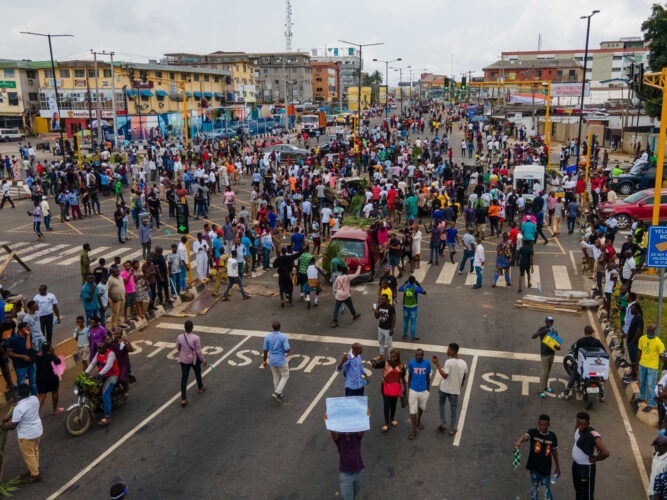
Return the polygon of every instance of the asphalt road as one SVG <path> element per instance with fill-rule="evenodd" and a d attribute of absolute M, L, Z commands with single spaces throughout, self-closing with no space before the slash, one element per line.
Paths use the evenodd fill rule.
<path fill-rule="evenodd" d="M 300 302 L 292 309 L 281 309 L 278 298 L 256 295 L 249 301 L 241 301 L 238 294 L 194 320 L 208 359 L 216 367 L 206 372 L 207 392 L 199 396 L 191 387 L 188 408 L 180 408 L 178 390 L 181 373 L 172 350 L 183 320 L 164 316 L 131 338 L 138 349 L 131 359 L 137 379 L 126 405 L 114 411 L 111 427 L 95 427 L 79 439 L 66 435 L 63 416 L 48 417 L 48 402 L 43 414 L 45 433 L 41 445 L 42 483 L 24 487 L 17 497 L 104 498 L 114 477 L 123 477 L 135 498 L 225 497 L 230 498 L 335 498 L 338 490 L 337 451 L 322 423 L 326 397 L 343 396 L 343 380 L 333 367 L 353 341 L 363 342 L 365 361 L 377 353 L 376 322 L 371 314 L 377 288 L 376 282 L 353 287 L 353 301 L 363 316 L 356 322 L 343 313 L 338 329 L 329 328 L 333 303 L 330 288 L 323 292 L 320 307 L 309 310 Z M 422 266 L 418 276 L 429 294 L 420 300 L 418 343 L 401 340 L 402 319 L 397 319 L 397 346 L 407 363 L 417 345 L 425 348 L 427 359 L 435 352 L 443 359 L 446 344 L 456 341 L 471 371 L 460 406 L 459 432 L 454 439 L 438 432 L 437 378 L 423 420 L 425 428 L 410 442 L 408 409 L 398 409 L 399 427 L 382 435 L 382 401 L 379 392 L 380 373 L 374 372 L 366 391 L 372 416 L 362 447 L 366 468 L 361 498 L 374 498 L 389 491 L 397 499 L 419 494 L 423 498 L 529 498 L 528 472 L 511 468 L 513 442 L 530 427 L 534 427 L 539 413 L 548 413 L 560 443 L 562 477 L 553 489 L 555 497 L 572 498 L 570 459 L 576 413 L 584 408 L 583 402 L 538 398 L 539 343 L 529 337 L 544 322 L 544 313 L 513 308 L 517 286 L 490 288 L 496 240 L 486 240 L 487 262 L 482 290 L 471 290 L 468 275 L 452 274 L 450 266 Z M 645 490 L 632 446 L 635 441 L 645 475 L 655 431 L 628 417 L 629 406 L 609 386 L 607 402 L 592 407 L 592 425 L 601 433 L 612 455 L 598 466 L 597 494 L 601 498 L 639 498 Z M 567 236 L 536 246 L 535 262 L 540 279 L 529 292 L 552 296 L 555 289 L 589 289 L 592 282 L 575 273 L 573 260 L 579 261 L 577 238 Z M 2 283 L 24 280 L 19 286 L 27 290 L 45 280 L 59 297 L 65 316 L 78 315 L 78 262 L 59 266 L 57 261 L 36 265 L 34 273 L 25 273 L 12 264 Z M 262 339 L 276 318 L 291 340 L 291 374 L 282 408 L 273 403 L 271 377 L 261 366 Z M 113 224 L 98 218 L 71 224 L 81 232 L 57 223 L 48 243 L 78 245 L 89 239 L 92 245 L 115 248 Z M 567 345 L 575 341 L 592 319 L 591 315 L 568 316 L 555 313 L 555 327 Z M 0 216 L 2 239 L 29 241 L 33 238 L 23 221 Z M 13 436 L 7 446 L 4 477 L 13 477 L 25 469 Z M 69 391 L 74 373 L 68 372 L 61 385 L 61 403 L 66 406 L 75 399 Z M 550 382 L 555 392 L 562 390 L 566 373 L 557 361 Z M 253 278 L 250 283 L 277 287 L 272 272 Z M 58 339 L 69 335 L 69 326 L 57 330 Z M 166 244 L 175 237 L 162 232 L 159 236 Z M 219 222 L 221 214 L 212 213 L 210 219 Z"/>

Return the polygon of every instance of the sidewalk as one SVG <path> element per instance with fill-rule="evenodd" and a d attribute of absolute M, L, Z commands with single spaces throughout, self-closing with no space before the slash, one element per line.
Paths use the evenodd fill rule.
<path fill-rule="evenodd" d="M 658 276 L 646 275 L 635 275 L 632 285 L 632 292 L 640 295 L 657 298 L 658 296 L 659 281 L 660 281 Z"/>

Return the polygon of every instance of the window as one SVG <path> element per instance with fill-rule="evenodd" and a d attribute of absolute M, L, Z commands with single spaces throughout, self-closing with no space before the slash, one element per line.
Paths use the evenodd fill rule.
<path fill-rule="evenodd" d="M 59 72 L 61 78 L 69 78 L 70 76 L 70 70 L 68 69 L 60 69 Z"/>
<path fill-rule="evenodd" d="M 276 85 L 280 85 L 278 84 L 280 83 L 278 79 L 274 80 L 274 82 Z"/>
<path fill-rule="evenodd" d="M 219 77 L 217 76 L 214 77 L 214 82 L 217 83 L 219 83 Z"/>
<path fill-rule="evenodd" d="M 193 76 L 194 81 L 199 81 L 199 74 L 194 74 L 194 78 Z"/>
<path fill-rule="evenodd" d="M 571 69 L 570 71 L 569 69 L 568 76 L 571 77 L 575 77 L 576 73 L 577 72 L 573 69 Z"/>
<path fill-rule="evenodd" d="M 613 60 L 615 61 L 620 60 L 622 60 L 622 56 L 613 56 Z"/>
<path fill-rule="evenodd" d="M 50 69 L 45 69 L 45 77 L 51 79 L 53 78 L 53 71 Z M 7 76 L 6 71 L 8 70 L 5 70 L 5 77 Z"/>
<path fill-rule="evenodd" d="M 321 87 L 317 87 L 316 90 L 318 92 L 323 92 L 323 88 Z"/>
<path fill-rule="evenodd" d="M 157 101 L 160 102 L 164 101 L 164 96 L 157 96 Z"/>
<path fill-rule="evenodd" d="M 10 106 L 18 106 L 19 104 L 18 93 L 16 92 L 8 92 L 7 94 L 9 107 Z"/>
<path fill-rule="evenodd" d="M 292 68 L 292 73 L 296 73 L 297 72 L 297 68 Z"/>
<path fill-rule="evenodd" d="M 38 95 L 38 93 L 34 92 L 28 94 L 29 98 L 29 101 L 37 101 L 39 100 Z"/>
<path fill-rule="evenodd" d="M 85 70 L 74 70 L 74 77 L 77 78 L 85 78 Z"/>
<path fill-rule="evenodd" d="M 268 68 L 264 68 L 263 71 L 264 74 L 268 74 L 269 71 Z"/>
<path fill-rule="evenodd" d="M 156 71 L 155 73 L 155 77 L 158 78 L 162 78 L 162 72 L 160 71 Z"/>
<path fill-rule="evenodd" d="M 583 57 L 577 57 L 573 58 L 577 61 L 581 61 L 579 62 L 583 61 Z"/>
<path fill-rule="evenodd" d="M 563 71 L 559 69 L 556 73 L 558 78 L 561 78 L 563 75 Z"/>
<path fill-rule="evenodd" d="M 5 69 L 4 72 L 4 77 L 9 78 L 14 78 L 15 76 L 15 70 L 13 69 Z"/>
<path fill-rule="evenodd" d="M 209 75 L 203 75 L 203 81 L 205 82 L 209 82 Z"/>
<path fill-rule="evenodd" d="M 97 76 L 95 71 L 94 69 L 90 69 L 89 71 L 88 69 L 88 74 L 90 78 L 93 78 Z"/>
<path fill-rule="evenodd" d="M 141 101 L 144 102 L 148 102 L 150 98 L 148 97 L 150 96 L 143 96 L 142 94 L 141 99 Z"/>
<path fill-rule="evenodd" d="M 174 72 L 170 72 L 169 75 L 170 75 L 169 78 L 173 80 L 175 79 L 175 74 Z"/>
<path fill-rule="evenodd" d="M 103 72 L 103 77 L 106 78 L 110 78 L 111 76 L 111 70 L 109 69 L 104 69 Z"/>
<path fill-rule="evenodd" d="M 542 72 L 541 70 L 537 70 L 537 79 L 541 79 L 542 77 Z"/>
<path fill-rule="evenodd" d="M 26 74 L 28 79 L 36 79 L 37 75 L 35 70 L 27 70 Z"/>
<path fill-rule="evenodd" d="M 316 78 L 316 82 L 322 82 L 322 78 L 321 77 L 317 77 L 319 78 Z"/>

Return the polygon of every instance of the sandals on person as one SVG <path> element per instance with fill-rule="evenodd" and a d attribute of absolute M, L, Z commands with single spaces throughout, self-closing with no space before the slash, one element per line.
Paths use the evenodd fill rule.
<path fill-rule="evenodd" d="M 52 415 L 57 415 L 63 412 L 64 412 L 65 409 L 62 407 L 60 407 L 53 411 Z"/>
<path fill-rule="evenodd" d="M 392 420 L 391 423 L 392 426 L 394 427 L 398 426 L 399 422 L 395 420 Z"/>
<path fill-rule="evenodd" d="M 381 427 L 381 432 L 385 433 L 389 430 L 389 426 L 387 425 L 385 425 Z"/>
<path fill-rule="evenodd" d="M 454 429 L 449 432 L 449 436 L 454 436 L 456 434 L 457 430 L 458 429 Z"/>
<path fill-rule="evenodd" d="M 187 400 L 183 399 L 182 401 L 181 399 L 181 403 L 182 407 L 185 407 L 187 404 Z"/>
<path fill-rule="evenodd" d="M 110 419 L 106 417 L 102 417 L 104 418 L 100 419 L 99 424 L 105 426 L 110 424 Z"/>
<path fill-rule="evenodd" d="M 200 393 L 200 394 L 206 391 L 206 386 L 202 386 L 199 390 L 198 388 L 198 393 Z"/>
<path fill-rule="evenodd" d="M 410 440 L 414 440 L 416 436 L 416 433 L 411 433 L 408 438 Z"/>

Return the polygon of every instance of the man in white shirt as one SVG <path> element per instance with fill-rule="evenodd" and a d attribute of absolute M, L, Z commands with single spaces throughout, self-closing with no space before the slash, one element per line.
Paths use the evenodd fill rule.
<path fill-rule="evenodd" d="M 174 175 L 176 182 L 183 182 L 183 166 L 179 159 L 178 158 L 174 161 L 173 168 Z"/>
<path fill-rule="evenodd" d="M 458 357 L 459 345 L 456 343 L 450 343 L 447 350 L 447 354 L 449 358 L 441 368 L 438 358 L 434 355 L 432 361 L 435 365 L 442 378 L 439 389 L 439 404 L 441 424 L 437 429 L 442 432 L 447 429 L 447 425 L 445 415 L 445 406 L 448 398 L 450 401 L 450 428 L 449 435 L 454 436 L 457 430 L 457 408 L 459 395 L 464 384 L 468 369 L 466 362 Z"/>
<path fill-rule="evenodd" d="M 628 292 L 631 290 L 632 280 L 636 271 L 636 264 L 635 260 L 632 256 L 632 251 L 627 249 L 624 255 L 625 261 L 622 270 L 621 276 L 621 280 L 622 284 L 626 286 Z"/>
<path fill-rule="evenodd" d="M 237 258 L 237 254 L 236 250 L 231 250 L 231 257 L 227 261 L 228 284 L 223 294 L 223 301 L 229 301 L 229 292 L 234 283 L 238 283 L 238 285 L 244 300 L 250 299 L 250 296 L 245 293 L 239 273 Z M 212 295 L 217 296 L 217 292 Z"/>
<path fill-rule="evenodd" d="M 177 248 L 177 254 L 180 260 L 180 278 L 181 290 L 185 290 L 188 288 L 187 281 L 187 276 L 190 265 L 190 261 L 187 246 L 186 247 L 187 240 L 187 236 L 182 236 Z"/>
<path fill-rule="evenodd" d="M 37 312 L 39 319 L 41 331 L 47 342 L 51 344 L 53 332 L 54 314 L 59 324 L 60 321 L 60 314 L 58 308 L 58 302 L 54 294 L 47 291 L 47 286 L 43 284 L 39 286 L 38 293 L 34 296 L 33 300 L 39 307 Z"/>
<path fill-rule="evenodd" d="M 473 261 L 473 265 L 477 276 L 476 283 L 472 288 L 477 289 L 481 288 L 482 284 L 482 274 L 485 263 L 485 253 L 481 238 L 478 235 L 476 238 L 476 244 L 474 257 Z"/>
<path fill-rule="evenodd" d="M 12 413 L 11 422 L 5 420 L 2 425 L 6 430 L 17 429 L 19 448 L 29 471 L 28 482 L 33 483 L 40 480 L 39 465 L 39 445 L 40 439 L 43 433 L 43 429 L 39 414 L 39 401 L 37 397 L 30 395 L 28 384 L 20 384 L 17 391 L 19 400 Z"/>

